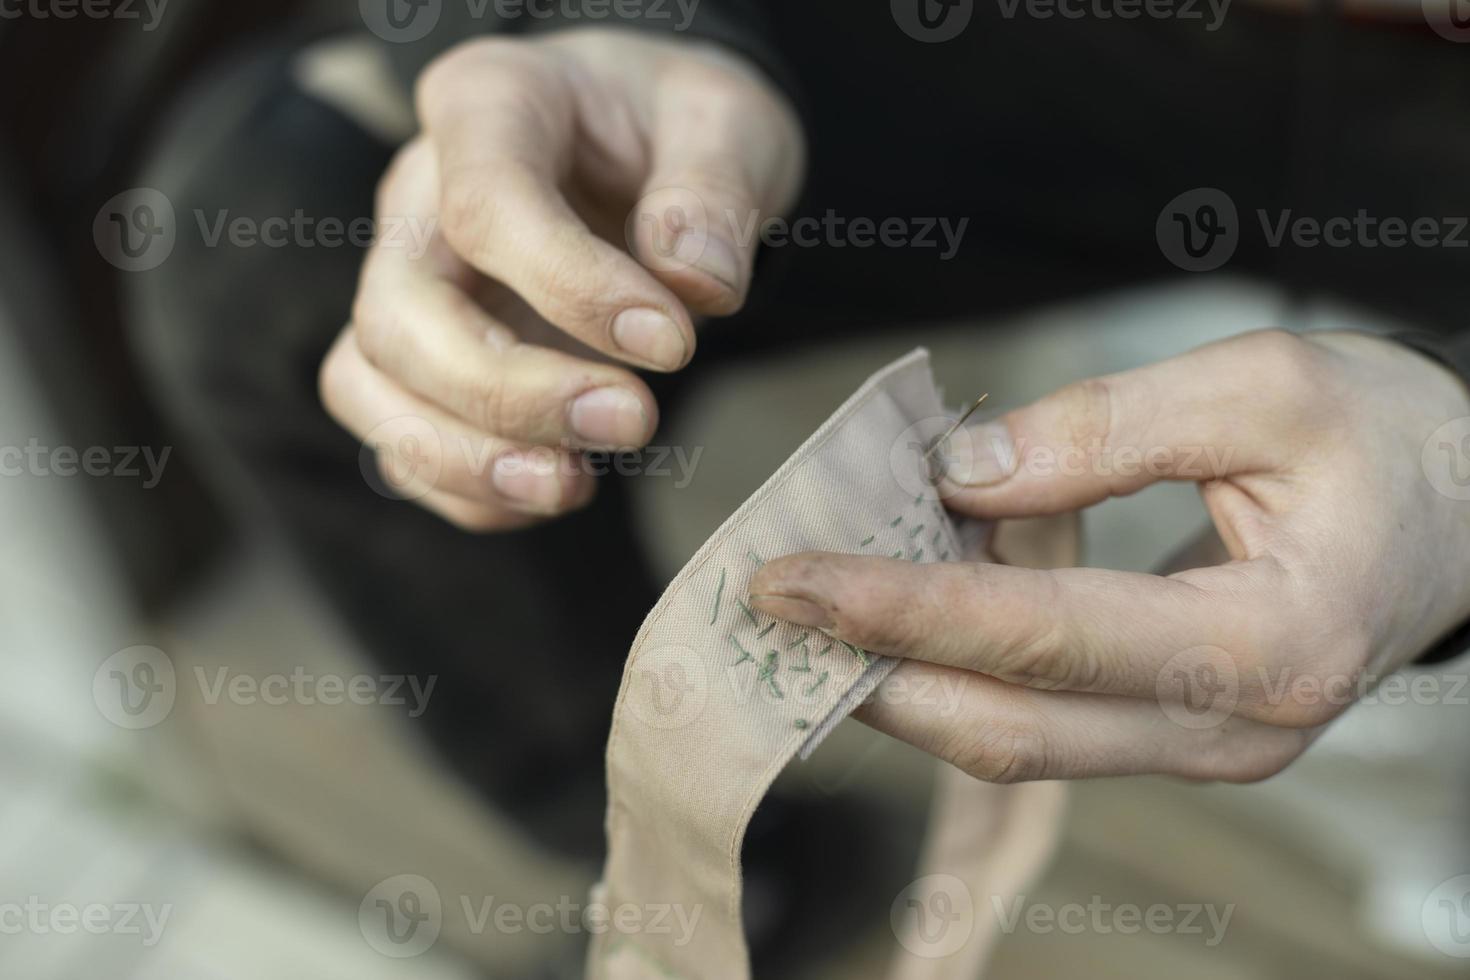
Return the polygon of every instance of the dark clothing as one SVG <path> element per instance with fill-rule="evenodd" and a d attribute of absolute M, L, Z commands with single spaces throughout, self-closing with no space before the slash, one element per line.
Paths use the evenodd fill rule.
<path fill-rule="evenodd" d="M 702 1 L 691 34 L 726 41 L 753 56 L 798 99 L 807 125 L 812 159 L 800 215 L 970 219 L 957 256 L 943 262 L 940 249 L 825 247 L 775 250 L 746 313 L 706 328 L 692 369 L 652 382 L 667 412 L 706 365 L 779 347 L 826 342 L 857 330 L 964 315 L 988 315 L 1099 290 L 1180 276 L 1155 237 L 1160 210 L 1179 193 L 1206 186 L 1226 191 L 1241 215 L 1240 244 L 1223 270 L 1271 278 L 1300 298 L 1320 294 L 1363 304 L 1431 332 L 1429 347 L 1469 374 L 1470 249 L 1459 247 L 1273 247 L 1255 213 L 1417 219 L 1470 214 L 1464 175 L 1470 171 L 1470 63 L 1464 50 L 1430 32 L 1345 22 L 1308 23 L 1236 4 L 1216 32 L 1195 21 L 1003 18 L 995 5 L 977 4 L 969 28 L 952 42 L 923 45 L 898 29 L 886 3 Z M 362 477 L 357 443 L 327 418 L 316 399 L 316 368 L 348 314 L 361 256 L 351 248 L 212 250 L 182 234 L 173 257 L 156 271 L 130 276 L 139 344 L 179 419 L 269 505 L 339 611 L 385 670 L 441 677 L 431 706 L 418 722 L 457 771 L 530 829 L 571 850 L 600 847 L 603 744 L 624 653 L 659 587 L 632 532 L 624 486 L 609 478 L 589 510 L 531 530 L 476 538 L 409 504 L 384 499 Z M 372 190 L 391 152 L 334 111 L 301 94 L 286 81 L 286 51 L 254 57 L 199 83 L 145 176 L 186 217 L 196 208 L 266 218 L 296 211 L 350 220 L 372 214 Z M 407 74 L 452 42 L 493 25 L 456 16 L 464 4 L 446 1 L 441 29 L 420 45 L 391 45 Z"/>

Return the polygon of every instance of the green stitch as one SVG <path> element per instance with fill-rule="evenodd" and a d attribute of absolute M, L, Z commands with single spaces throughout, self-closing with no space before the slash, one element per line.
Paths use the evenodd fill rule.
<path fill-rule="evenodd" d="M 810 662 L 810 651 L 804 646 L 801 648 L 802 658 L 800 665 L 787 668 L 793 672 L 800 672 L 807 673 L 811 672 Z"/>
<path fill-rule="evenodd" d="M 787 644 L 786 648 L 790 649 L 806 643 L 807 641 L 806 636 L 798 636 L 796 639 Z"/>
<path fill-rule="evenodd" d="M 762 638 L 777 626 L 777 621 L 773 621 L 763 628 L 756 634 L 756 638 Z"/>
<path fill-rule="evenodd" d="M 910 539 L 915 538 L 923 532 L 926 526 L 927 525 L 921 524 L 913 528 L 909 533 Z"/>
<path fill-rule="evenodd" d="M 726 582 L 726 569 L 722 568 L 719 582 L 714 602 L 710 625 L 714 625 L 718 618 L 721 606 L 723 590 Z"/>
<path fill-rule="evenodd" d="M 920 548 L 915 551 L 909 560 L 916 562 L 921 560 L 924 554 L 924 549 Z"/>
<path fill-rule="evenodd" d="M 948 550 L 943 550 L 940 555 L 940 560 L 948 560 L 950 553 Z"/>
<path fill-rule="evenodd" d="M 762 558 L 752 551 L 748 551 L 747 556 L 758 565 L 764 564 L 764 560 Z"/>
<path fill-rule="evenodd" d="M 921 493 L 914 498 L 913 506 L 918 506 L 923 500 L 923 494 Z"/>
<path fill-rule="evenodd" d="M 745 614 L 750 620 L 753 625 L 758 624 L 758 620 L 754 612 L 741 600 L 737 600 L 737 603 Z"/>
<path fill-rule="evenodd" d="M 901 523 L 903 519 L 902 515 L 897 516 L 887 525 L 890 527 L 897 527 Z"/>
<path fill-rule="evenodd" d="M 865 651 L 854 645 L 845 641 L 840 642 L 856 655 L 864 667 L 871 666 L 871 660 Z"/>
<path fill-rule="evenodd" d="M 870 536 L 864 540 L 860 543 L 859 547 L 866 547 L 873 543 L 875 536 Z"/>
<path fill-rule="evenodd" d="M 942 533 L 942 529 L 937 529 L 931 540 L 931 546 L 937 547 Z"/>
<path fill-rule="evenodd" d="M 771 650 L 767 655 L 765 663 L 758 672 L 758 680 L 768 683 L 773 694 L 779 699 L 784 699 L 784 693 L 775 679 L 775 675 L 778 669 L 777 662 L 779 655 L 777 651 Z"/>
<path fill-rule="evenodd" d="M 821 657 L 827 655 L 831 650 L 835 644 L 834 643 L 830 643 L 820 651 L 816 656 Z"/>
<path fill-rule="evenodd" d="M 893 553 L 891 557 L 895 559 L 900 559 L 904 557 L 904 551 L 900 550 Z"/>
<path fill-rule="evenodd" d="M 734 665 L 738 665 L 746 661 L 755 662 L 754 656 L 740 644 L 732 633 L 729 637 L 731 642 L 742 655 L 741 658 L 736 661 Z"/>
<path fill-rule="evenodd" d="M 797 729 L 804 730 L 809 727 L 809 722 L 804 719 L 797 719 L 794 724 Z"/>
<path fill-rule="evenodd" d="M 804 695 L 809 696 L 813 695 L 829 678 L 829 671 L 823 671 L 819 677 L 814 681 L 808 687 L 804 689 Z"/>

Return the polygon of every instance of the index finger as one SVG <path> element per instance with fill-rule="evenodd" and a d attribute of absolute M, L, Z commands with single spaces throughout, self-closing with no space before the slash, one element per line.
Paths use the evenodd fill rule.
<path fill-rule="evenodd" d="M 1190 579 L 1082 568 L 1043 571 L 980 563 L 918 564 L 901 560 L 820 553 L 805 553 L 772 560 L 760 569 L 750 584 L 752 604 L 768 614 L 829 631 L 833 636 L 866 650 L 975 671 L 1031 688 L 1120 695 L 1207 705 L 1203 710 L 1293 724 L 1289 706 L 1271 703 L 1266 658 L 1292 646 L 1284 625 L 1281 573 L 1268 563 L 1235 563 L 1231 589 L 1203 574 Z"/>
<path fill-rule="evenodd" d="M 536 53 L 499 44 L 478 44 L 451 55 L 426 72 L 417 93 L 420 118 L 438 154 L 442 184 L 441 209 L 442 233 L 460 256 L 479 271 L 510 287 L 546 320 L 608 356 L 656 370 L 676 370 L 688 363 L 695 346 L 692 319 L 679 298 L 627 253 L 598 237 L 574 211 L 559 186 L 576 164 L 578 126 L 576 102 L 555 69 Z"/>

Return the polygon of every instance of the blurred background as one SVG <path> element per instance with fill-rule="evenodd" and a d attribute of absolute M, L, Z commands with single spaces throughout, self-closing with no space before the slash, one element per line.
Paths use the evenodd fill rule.
<path fill-rule="evenodd" d="M 140 471 L 159 460 L 160 479 L 22 474 L 0 481 L 0 976 L 26 979 L 511 977 L 576 976 L 581 937 L 482 930 L 449 913 L 432 948 L 408 960 L 384 955 L 360 912 L 378 883 L 404 873 L 431 879 L 449 907 L 465 896 L 525 902 L 585 894 L 599 868 L 541 850 L 444 767 L 402 711 L 380 705 L 207 703 L 193 672 L 352 677 L 376 672 L 268 521 L 243 520 L 162 414 L 124 335 L 119 270 L 98 255 L 91 232 L 102 202 L 130 186 L 160 112 L 187 77 L 260 32 L 316 38 L 353 21 L 352 5 L 328 15 L 287 0 L 234 4 L 173 0 L 152 30 L 108 19 L 0 19 L 0 247 L 0 447 L 135 448 Z M 1195 934 L 1015 933 L 1001 942 L 994 977 L 1463 978 L 1469 913 L 1444 915 L 1442 884 L 1470 871 L 1470 690 L 1429 703 L 1372 703 L 1355 708 L 1301 761 L 1271 781 L 1250 787 L 1196 786 L 1165 779 L 1113 779 L 1076 785 L 1061 851 L 1032 898 L 1040 903 L 1207 904 L 1234 911 L 1221 941 Z M 1394 328 L 1363 309 L 1289 297 L 1263 281 L 1216 276 L 1063 302 L 994 321 L 949 323 L 718 372 L 687 403 L 670 438 L 704 450 L 690 487 L 641 480 L 633 490 L 641 530 L 665 578 L 873 370 L 920 342 L 933 350 L 940 380 L 955 401 L 984 388 L 997 406 L 1017 405 L 1078 378 L 1141 364 L 1259 326 Z M 933 767 L 912 751 L 850 722 L 813 758 L 782 777 L 790 795 L 862 799 L 902 828 L 918 825 Z M 1168 485 L 1095 509 L 1085 523 L 1087 563 L 1146 571 L 1206 521 L 1192 487 Z M 851 925 L 851 942 L 806 967 L 809 977 L 875 977 L 889 943 L 888 903 L 906 880 L 875 890 L 871 922 Z M 119 716 L 99 693 L 117 666 L 171 669 L 178 677 L 163 715 Z M 100 908 L 95 931 L 47 917 L 12 928 L 34 909 Z M 1464 657 L 1431 670 L 1448 689 L 1470 669 Z"/>

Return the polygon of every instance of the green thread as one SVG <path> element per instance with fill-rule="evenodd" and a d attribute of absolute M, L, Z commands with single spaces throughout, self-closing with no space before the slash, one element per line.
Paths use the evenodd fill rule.
<path fill-rule="evenodd" d="M 858 647 L 845 641 L 840 642 L 856 655 L 864 667 L 871 666 L 871 660 L 865 651 Z"/>
<path fill-rule="evenodd" d="M 950 553 L 948 550 L 943 550 L 940 555 L 940 560 L 948 560 Z"/>
<path fill-rule="evenodd" d="M 866 547 L 873 543 L 875 536 L 870 536 L 864 540 L 860 543 L 859 547 Z"/>
<path fill-rule="evenodd" d="M 924 549 L 920 548 L 915 551 L 910 558 L 911 561 L 916 562 L 920 561 L 925 553 Z"/>
<path fill-rule="evenodd" d="M 805 719 L 797 719 L 794 723 L 795 727 L 800 730 L 806 730 L 809 726 L 809 722 Z"/>
<path fill-rule="evenodd" d="M 777 651 L 771 650 L 767 655 L 765 663 L 758 672 L 758 681 L 766 682 L 775 696 L 779 699 L 784 699 L 784 693 L 775 679 L 775 675 L 778 669 L 777 662 L 779 655 Z"/>
<path fill-rule="evenodd" d="M 887 525 L 890 527 L 897 527 L 901 523 L 903 519 L 902 515 L 897 516 Z"/>
<path fill-rule="evenodd" d="M 731 642 L 742 655 L 741 658 L 736 661 L 734 665 L 738 665 L 748 660 L 753 663 L 755 662 L 754 656 L 740 644 L 732 633 L 729 637 Z"/>
<path fill-rule="evenodd" d="M 748 551 L 747 556 L 758 565 L 764 565 L 764 560 L 753 551 Z"/>
<path fill-rule="evenodd" d="M 891 557 L 895 559 L 900 559 L 904 557 L 904 553 L 901 549 L 893 553 Z"/>
<path fill-rule="evenodd" d="M 754 612 L 741 600 L 737 600 L 737 603 L 753 625 L 758 624 L 758 620 Z"/>
<path fill-rule="evenodd" d="M 818 658 L 827 655 L 831 650 L 835 644 L 834 643 L 830 643 L 817 654 Z"/>
<path fill-rule="evenodd" d="M 919 524 L 909 532 L 909 538 L 915 538 L 923 532 L 926 526 L 923 524 Z"/>
<path fill-rule="evenodd" d="M 930 542 L 931 546 L 937 547 L 943 530 L 937 529 L 934 534 Z"/>
<path fill-rule="evenodd" d="M 803 646 L 801 649 L 802 659 L 799 665 L 787 668 L 793 672 L 811 673 L 810 660 L 810 651 Z"/>
<path fill-rule="evenodd" d="M 777 625 L 777 621 L 773 621 L 756 633 L 756 638 L 762 638 L 774 629 Z"/>
<path fill-rule="evenodd" d="M 918 507 L 923 500 L 924 495 L 921 493 L 914 498 L 913 505 Z"/>
<path fill-rule="evenodd" d="M 787 649 L 790 649 L 806 643 L 808 639 L 804 636 L 799 636 L 794 640 L 787 644 Z"/>
<path fill-rule="evenodd" d="M 829 677 L 829 671 L 823 671 L 817 679 L 804 689 L 804 696 L 812 696 L 821 686 L 825 684 Z"/>
<path fill-rule="evenodd" d="M 726 581 L 726 569 L 722 568 L 719 582 L 714 600 L 712 615 L 710 621 L 710 625 L 714 625 L 718 618 L 722 601 L 722 596 Z"/>

